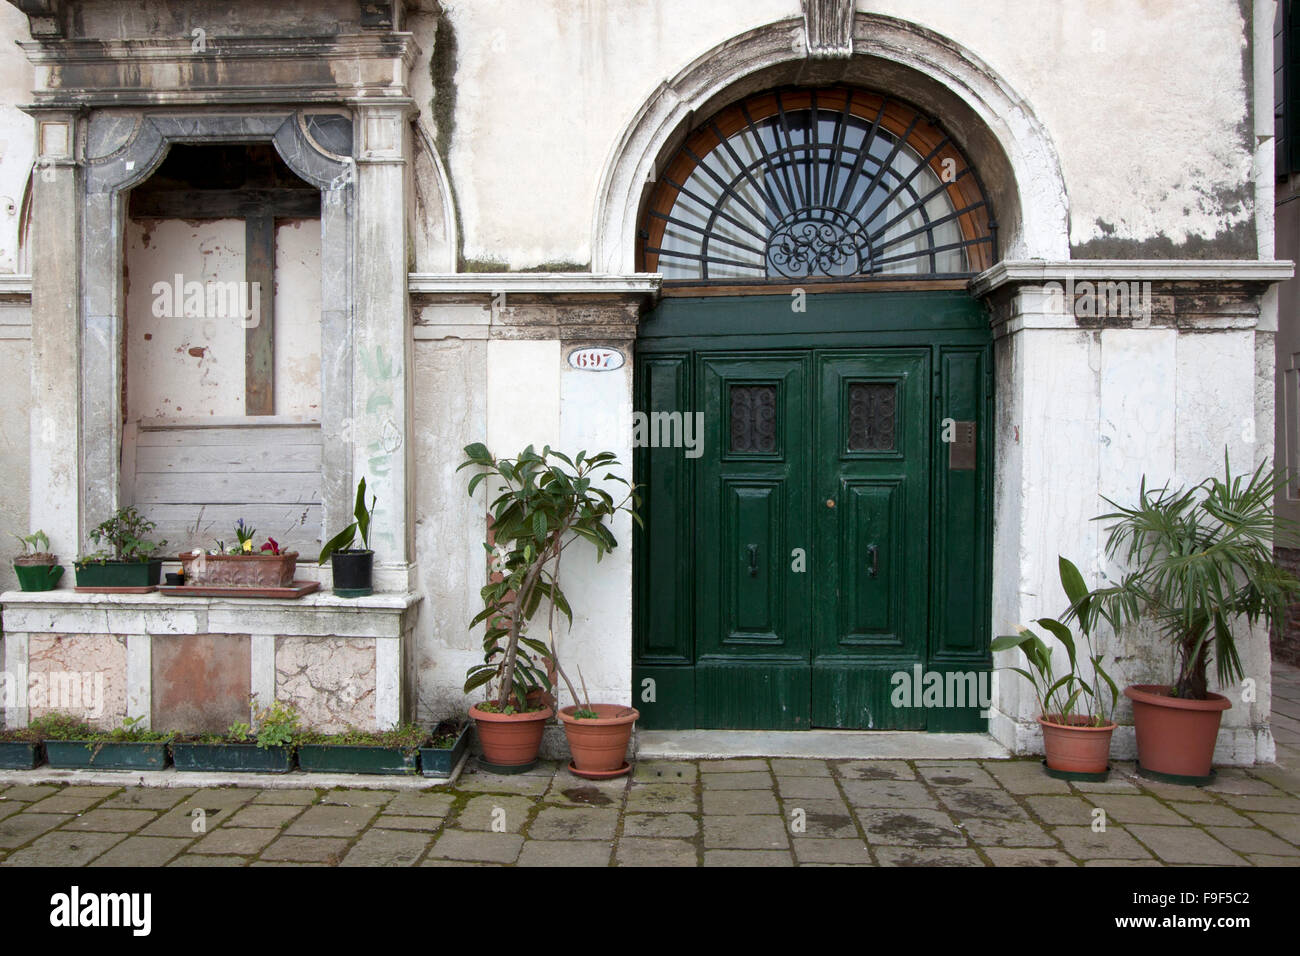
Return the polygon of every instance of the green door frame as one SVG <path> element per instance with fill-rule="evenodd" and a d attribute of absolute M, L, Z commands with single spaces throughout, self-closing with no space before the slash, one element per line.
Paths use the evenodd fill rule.
<path fill-rule="evenodd" d="M 930 449 L 930 507 L 927 659 L 924 675 L 908 675 L 907 689 L 922 704 L 921 676 L 928 691 L 938 680 L 950 696 L 925 706 L 920 725 L 933 732 L 984 732 L 988 724 L 977 700 L 953 707 L 952 695 L 971 691 L 970 675 L 984 688 L 990 668 L 993 467 L 991 459 L 993 411 L 992 336 L 985 309 L 964 291 L 829 293 L 802 295 L 791 294 L 665 298 L 641 323 L 636 349 L 634 391 L 636 408 L 693 411 L 691 362 L 700 351 L 739 352 L 808 349 L 930 349 L 932 422 Z M 643 491 L 645 525 L 634 529 L 633 690 L 645 728 L 695 728 L 695 603 L 693 565 L 695 500 L 694 462 L 678 449 L 639 447 L 634 451 L 634 474 Z M 954 428 L 943 423 L 975 422 L 975 468 L 949 468 Z"/>

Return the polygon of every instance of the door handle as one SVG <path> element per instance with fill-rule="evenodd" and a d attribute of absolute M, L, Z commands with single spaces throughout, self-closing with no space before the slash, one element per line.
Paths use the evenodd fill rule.
<path fill-rule="evenodd" d="M 758 576 L 758 546 L 754 544 L 747 545 L 749 564 L 749 573 L 752 578 Z"/>
<path fill-rule="evenodd" d="M 875 578 L 878 574 L 878 547 L 874 544 L 867 546 L 867 551 L 871 561 L 869 573 L 870 577 Z"/>

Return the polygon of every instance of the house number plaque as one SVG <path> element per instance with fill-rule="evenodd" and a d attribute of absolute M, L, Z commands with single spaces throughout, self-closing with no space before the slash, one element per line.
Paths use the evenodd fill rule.
<path fill-rule="evenodd" d="M 623 367 L 625 359 L 621 351 L 612 348 L 598 347 L 588 347 L 573 350 L 568 356 L 568 364 L 575 369 L 594 371 L 606 371 L 613 370 Z"/>

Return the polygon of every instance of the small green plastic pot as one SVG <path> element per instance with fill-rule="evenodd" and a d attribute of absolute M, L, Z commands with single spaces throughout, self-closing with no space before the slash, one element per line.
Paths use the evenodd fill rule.
<path fill-rule="evenodd" d="M 24 565 L 15 563 L 14 570 L 19 582 L 20 589 L 25 592 L 39 592 L 53 590 L 64 573 L 64 568 L 56 564 Z"/>

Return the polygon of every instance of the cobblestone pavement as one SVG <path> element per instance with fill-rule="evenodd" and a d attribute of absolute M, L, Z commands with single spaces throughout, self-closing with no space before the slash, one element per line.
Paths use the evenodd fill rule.
<path fill-rule="evenodd" d="M 1037 760 L 874 760 L 754 759 L 638 762 L 630 779 L 592 783 L 551 764 L 517 776 L 479 773 L 472 763 L 453 789 L 396 792 L 382 789 L 173 789 L 102 786 L 7 785 L 0 793 L 0 866 L 532 865 L 630 866 L 793 865 L 1289 865 L 1300 865 L 1300 670 L 1279 667 L 1272 686 L 1278 765 L 1245 769 L 1221 769 L 1216 783 L 1200 789 L 1157 783 L 1134 776 L 1132 764 L 1119 763 L 1106 783 L 1068 783 L 1047 777 Z M 1094 830 L 1098 809 L 1105 812 L 1105 831 Z"/>

